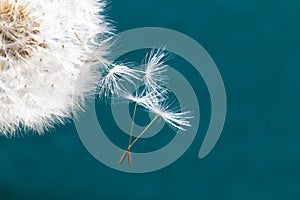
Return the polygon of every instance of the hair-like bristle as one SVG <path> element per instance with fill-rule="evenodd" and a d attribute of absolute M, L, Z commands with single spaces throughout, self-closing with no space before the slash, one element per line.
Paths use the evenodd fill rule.
<path fill-rule="evenodd" d="M 113 64 L 112 63 L 111 68 L 107 67 L 106 72 L 100 80 L 98 84 L 98 93 L 100 97 L 109 97 L 109 95 L 118 95 L 118 96 L 126 90 L 123 84 L 126 83 L 135 84 L 134 80 L 140 80 L 140 71 L 129 67 L 124 64 Z"/>
<path fill-rule="evenodd" d="M 168 78 L 165 73 L 166 73 L 168 65 L 166 63 L 170 58 L 170 54 L 163 49 L 152 49 L 147 55 L 144 60 L 145 69 L 144 74 L 144 80 L 146 87 L 150 90 L 160 90 L 162 86 L 166 85 L 167 83 Z"/>
<path fill-rule="evenodd" d="M 190 111 L 186 111 L 176 110 L 176 105 L 172 104 L 168 104 L 167 101 L 160 102 L 156 101 L 149 101 L 143 104 L 143 106 L 149 110 L 151 112 L 159 116 L 168 124 L 173 128 L 181 130 L 185 130 L 185 127 L 190 127 L 191 125 L 189 119 L 193 118 Z"/>

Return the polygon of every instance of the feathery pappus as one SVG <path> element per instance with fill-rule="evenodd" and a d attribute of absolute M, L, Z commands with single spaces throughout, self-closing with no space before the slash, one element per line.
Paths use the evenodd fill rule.
<path fill-rule="evenodd" d="M 85 96 L 93 89 L 99 74 L 96 73 L 96 68 L 106 63 L 105 57 L 108 52 L 108 46 L 103 38 L 107 38 L 111 35 L 113 30 L 103 14 L 106 5 L 104 1 L 93 0 L 0 0 L 0 135 L 13 136 L 17 134 L 20 129 L 32 130 L 40 134 L 52 127 L 57 123 L 62 123 L 67 119 L 73 117 L 73 110 L 80 109 L 84 102 Z"/>
<path fill-rule="evenodd" d="M 135 144 L 147 131 L 154 123 L 157 120 L 161 119 L 174 130 L 186 131 L 186 127 L 190 127 L 191 125 L 190 121 L 193 117 L 191 112 L 176 108 L 178 104 L 169 102 L 170 99 L 168 95 L 169 91 L 166 87 L 168 80 L 166 73 L 168 66 L 166 63 L 170 58 L 170 54 L 163 49 L 153 49 L 146 55 L 142 64 L 144 69 L 140 66 L 129 66 L 114 64 L 107 68 L 106 69 L 99 81 L 98 88 L 98 94 L 101 100 L 104 100 L 116 96 L 120 100 L 124 99 L 134 103 L 134 107 L 130 132 L 129 137 L 128 146 L 118 162 L 122 164 L 127 156 L 128 160 L 128 166 L 131 167 L 131 149 Z M 149 112 L 154 114 L 155 116 L 147 126 L 134 139 L 133 134 L 134 130 L 137 106 L 141 106 Z M 134 92 L 128 90 L 127 86 L 135 88 Z M 136 82 L 142 82 L 142 87 L 137 87 Z"/>

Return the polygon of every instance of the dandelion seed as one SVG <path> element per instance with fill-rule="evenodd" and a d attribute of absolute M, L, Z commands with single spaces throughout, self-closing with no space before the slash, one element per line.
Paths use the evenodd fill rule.
<path fill-rule="evenodd" d="M 135 91 L 133 94 L 130 92 L 126 90 L 122 91 L 121 96 L 128 100 L 135 103 L 134 108 L 132 122 L 131 127 L 129 140 L 128 145 L 128 149 L 131 144 L 132 136 L 132 135 L 134 127 L 136 115 L 137 106 L 139 105 L 143 105 L 150 101 L 154 101 L 156 98 L 157 100 L 155 101 L 160 101 L 159 99 L 161 99 L 161 95 L 160 95 L 155 91 L 149 91 L 148 89 L 144 88 L 142 90 L 140 89 L 135 89 Z"/>
<path fill-rule="evenodd" d="M 84 96 L 93 90 L 97 75 L 94 69 L 94 62 L 89 62 L 96 59 L 98 63 L 105 63 L 104 57 L 107 53 L 107 47 L 104 41 L 95 41 L 95 36 L 100 35 L 104 37 L 111 34 L 112 30 L 102 14 L 105 8 L 103 1 L 93 0 L 61 0 L 0 0 L 0 7 L 0 121 L 0 135 L 13 136 L 21 127 L 41 133 L 57 123 L 62 123 L 73 115 L 73 109 L 80 108 L 84 100 Z"/>
<path fill-rule="evenodd" d="M 129 99 L 133 99 L 132 100 L 137 103 L 135 105 L 139 104 L 138 103 L 143 106 L 151 112 L 155 113 L 156 115 L 140 134 L 131 142 L 132 138 L 133 122 L 132 124 L 131 131 L 128 148 L 127 149 L 122 156 L 119 162 L 121 165 L 127 156 L 128 158 L 128 163 L 130 163 L 129 166 L 131 166 L 131 160 L 130 151 L 133 146 L 147 131 L 154 123 L 154 122 L 160 118 L 161 118 L 168 124 L 173 128 L 185 131 L 185 127 L 190 127 L 191 125 L 189 119 L 193 118 L 193 117 L 189 111 L 182 112 L 174 109 L 173 107 L 172 109 L 173 104 L 169 104 L 165 103 L 168 101 L 161 101 L 155 94 L 157 95 L 154 91 L 154 96 L 153 94 L 149 95 L 149 96 L 153 98 L 146 98 L 142 99 L 142 97 L 139 97 L 129 96 Z"/>
<path fill-rule="evenodd" d="M 190 112 L 176 112 L 168 111 L 168 108 L 157 105 L 150 105 L 149 109 L 153 112 L 157 114 L 145 128 L 135 139 L 132 143 L 130 143 L 127 149 L 122 156 L 119 162 L 121 165 L 127 156 L 128 157 L 128 161 L 130 166 L 131 166 L 131 161 L 130 150 L 133 146 L 146 132 L 153 124 L 156 120 L 160 117 L 165 120 L 168 124 L 177 129 L 184 130 L 186 130 L 182 127 L 186 126 L 189 127 L 191 126 L 189 121 L 187 120 L 192 118 L 194 117 L 190 116 Z"/>
<path fill-rule="evenodd" d="M 138 140 L 150 127 L 156 120 L 160 117 L 168 124 L 172 127 L 181 130 L 185 131 L 186 130 L 182 127 L 190 127 L 191 125 L 189 121 L 189 119 L 194 118 L 189 114 L 192 114 L 188 111 L 184 112 L 177 112 L 173 111 L 170 109 L 170 105 L 165 106 L 157 104 L 156 104 L 155 100 L 153 104 L 152 100 L 151 102 L 147 102 L 147 105 L 143 104 L 144 106 L 152 112 L 156 114 L 156 115 L 148 125 L 136 138 L 130 145 L 129 144 L 128 151 Z"/>

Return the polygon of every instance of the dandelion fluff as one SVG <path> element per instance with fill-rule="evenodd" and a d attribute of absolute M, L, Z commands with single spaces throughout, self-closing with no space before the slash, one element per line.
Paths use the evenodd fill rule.
<path fill-rule="evenodd" d="M 156 99 L 152 99 L 151 101 L 144 102 L 143 105 L 146 108 L 150 111 L 154 113 L 158 116 L 162 118 L 163 120 L 173 128 L 185 131 L 186 129 L 183 127 L 190 127 L 191 125 L 189 120 L 193 117 L 190 111 L 184 111 L 178 110 L 174 107 L 174 103 L 168 104 L 168 102 L 167 101 L 161 102 L 160 101 Z"/>
<path fill-rule="evenodd" d="M 150 90 L 154 90 L 158 92 L 159 92 L 159 90 L 163 89 L 162 86 L 165 85 L 168 78 L 165 74 L 167 70 L 168 65 L 166 63 L 170 58 L 170 54 L 168 53 L 163 49 L 152 49 L 147 55 L 144 60 L 145 69 L 144 74 L 144 80 L 146 87 Z"/>
<path fill-rule="evenodd" d="M 103 97 L 107 98 L 111 95 L 115 95 L 119 96 L 125 92 L 126 92 L 126 90 L 124 84 L 128 83 L 134 85 L 135 85 L 135 81 L 140 80 L 140 71 L 129 67 L 124 64 L 111 64 L 111 69 L 110 67 L 106 67 L 105 72 L 106 70 L 106 74 L 102 76 L 98 84 L 98 88 L 97 92 L 99 95 L 99 97 Z"/>
<path fill-rule="evenodd" d="M 107 52 L 107 46 L 102 42 L 95 41 L 95 35 L 104 38 L 112 31 L 104 16 L 98 13 L 103 13 L 105 6 L 104 1 L 90 0 L 0 0 L 0 133 L 9 136 L 15 135 L 21 127 L 27 130 L 31 130 L 42 133 L 52 127 L 56 123 L 62 123 L 73 115 L 73 109 L 80 108 L 84 100 L 84 96 L 93 88 L 97 75 L 94 70 L 95 63 L 105 63 L 105 56 Z M 79 73 L 82 75 L 79 80 Z"/>

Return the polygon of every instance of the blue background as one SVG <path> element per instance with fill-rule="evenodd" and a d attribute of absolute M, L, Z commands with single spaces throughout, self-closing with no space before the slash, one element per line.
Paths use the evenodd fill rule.
<path fill-rule="evenodd" d="M 164 198 L 179 199 L 183 198 L 212 200 L 217 199 L 228 199 L 232 200 L 249 199 L 300 199 L 300 136 L 299 132 L 300 112 L 299 106 L 300 94 L 300 85 L 298 80 L 300 59 L 299 41 L 300 29 L 300 2 L 295 0 L 280 1 L 276 0 L 192 0 L 179 1 L 163 0 L 142 1 L 138 0 L 124 1 L 113 0 L 110 5 L 109 16 L 115 21 L 119 32 L 138 27 L 151 26 L 170 28 L 186 34 L 202 44 L 217 64 L 225 82 L 228 98 L 228 114 L 223 134 L 213 151 L 203 161 L 196 158 L 203 138 L 200 134 L 184 156 L 167 168 L 148 174 L 125 174 L 106 167 L 91 156 L 81 142 L 72 123 L 60 127 L 42 137 L 29 134 L 25 137 L 12 139 L 0 138 L 0 199 L 61 199 L 65 198 L 82 199 L 143 199 Z"/>

